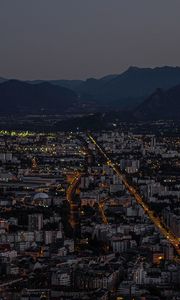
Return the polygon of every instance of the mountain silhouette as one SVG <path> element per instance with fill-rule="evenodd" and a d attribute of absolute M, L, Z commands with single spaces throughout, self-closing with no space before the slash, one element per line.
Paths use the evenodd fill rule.
<path fill-rule="evenodd" d="M 72 91 L 66 88 L 54 85 L 47 82 L 36 84 L 31 84 L 24 82 L 16 80 L 9 80 L 0 84 L 0 93 L 1 113 L 38 113 L 42 112 L 55 113 L 63 113 L 67 110 L 71 108 L 77 101 L 77 95 Z"/>

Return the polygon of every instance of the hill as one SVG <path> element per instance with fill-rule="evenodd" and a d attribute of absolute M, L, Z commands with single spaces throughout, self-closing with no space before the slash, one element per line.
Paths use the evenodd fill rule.
<path fill-rule="evenodd" d="M 145 120 L 166 119 L 171 119 L 176 120 L 180 118 L 180 85 L 178 85 L 166 91 L 162 90 L 163 89 L 158 89 L 149 97 L 141 104 L 134 110 L 134 116 L 139 119 L 141 120 Z"/>
<path fill-rule="evenodd" d="M 59 113 L 63 113 L 67 111 L 67 110 L 71 110 L 73 106 L 77 103 L 77 95 L 72 91 L 66 88 L 53 85 L 47 82 L 36 84 L 31 84 L 24 82 L 16 80 L 9 80 L 0 84 L 0 93 L 1 113 Z"/>
<path fill-rule="evenodd" d="M 67 88 L 75 91 L 77 86 L 78 86 L 84 81 L 80 80 L 30 80 L 25 82 L 32 84 L 37 84 L 45 82 L 47 82 L 51 84 L 57 85 L 58 86 Z"/>
<path fill-rule="evenodd" d="M 135 119 L 132 113 L 131 112 L 109 111 L 111 112 L 101 113 L 94 113 L 83 115 L 85 116 L 71 118 L 58 122 L 54 124 L 53 129 L 56 131 L 75 131 L 79 130 L 81 131 L 88 130 L 92 130 L 96 131 L 104 129 L 110 129 L 112 130 L 116 128 L 116 126 L 115 122 L 118 121 L 125 122 L 131 120 L 131 122 L 135 121 Z"/>

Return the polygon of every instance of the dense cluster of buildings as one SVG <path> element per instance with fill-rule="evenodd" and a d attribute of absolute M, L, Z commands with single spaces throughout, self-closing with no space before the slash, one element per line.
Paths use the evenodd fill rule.
<path fill-rule="evenodd" d="M 180 260 L 177 252 L 170 240 L 160 232 L 141 205 L 139 205 L 133 195 L 127 191 L 121 179 L 107 163 L 103 158 L 96 147 L 85 133 L 69 133 L 61 132 L 52 134 L 21 132 L 2 132 L 0 134 L 0 295 L 2 299 L 39 300 L 38 299 L 66 300 L 70 299 L 127 300 L 133 299 L 142 300 L 180 299 Z M 180 137 L 163 134 L 141 133 L 128 126 L 121 129 L 92 134 L 96 140 L 119 167 L 128 180 L 138 192 L 153 212 L 159 216 L 164 227 L 180 240 L 180 210 L 179 206 L 180 188 Z"/>

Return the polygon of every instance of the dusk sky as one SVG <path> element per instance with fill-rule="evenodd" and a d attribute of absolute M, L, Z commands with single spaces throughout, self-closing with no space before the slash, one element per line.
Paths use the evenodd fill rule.
<path fill-rule="evenodd" d="M 88 77 L 99 77 L 112 73 L 120 73 L 130 66 L 150 67 L 166 65 L 180 65 L 180 0 L 0 0 L 0 77 L 27 79 L 84 79 Z"/>

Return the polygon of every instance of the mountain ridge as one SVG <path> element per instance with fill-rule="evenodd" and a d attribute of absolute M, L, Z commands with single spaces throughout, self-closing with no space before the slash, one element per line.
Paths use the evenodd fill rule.
<path fill-rule="evenodd" d="M 29 86 L 40 87 L 39 85 L 45 83 L 45 88 L 49 83 L 49 89 L 54 89 L 51 87 L 58 87 L 62 90 L 64 88 L 71 91 L 71 96 L 77 99 L 82 107 L 95 107 L 95 110 L 99 109 L 100 111 L 112 109 L 129 110 L 133 110 L 152 94 L 158 88 L 166 91 L 171 88 L 180 84 L 180 67 L 173 67 L 169 66 L 150 68 L 143 68 L 132 66 L 120 74 L 112 74 L 104 76 L 99 79 L 93 78 L 89 78 L 86 80 L 48 80 L 21 81 L 17 80 L 17 82 L 27 83 Z M 7 82 L 12 82 L 13 80 L 2 78 L 3 83 L 0 80 L 0 84 Z M 43 106 L 42 101 L 41 104 Z"/>

